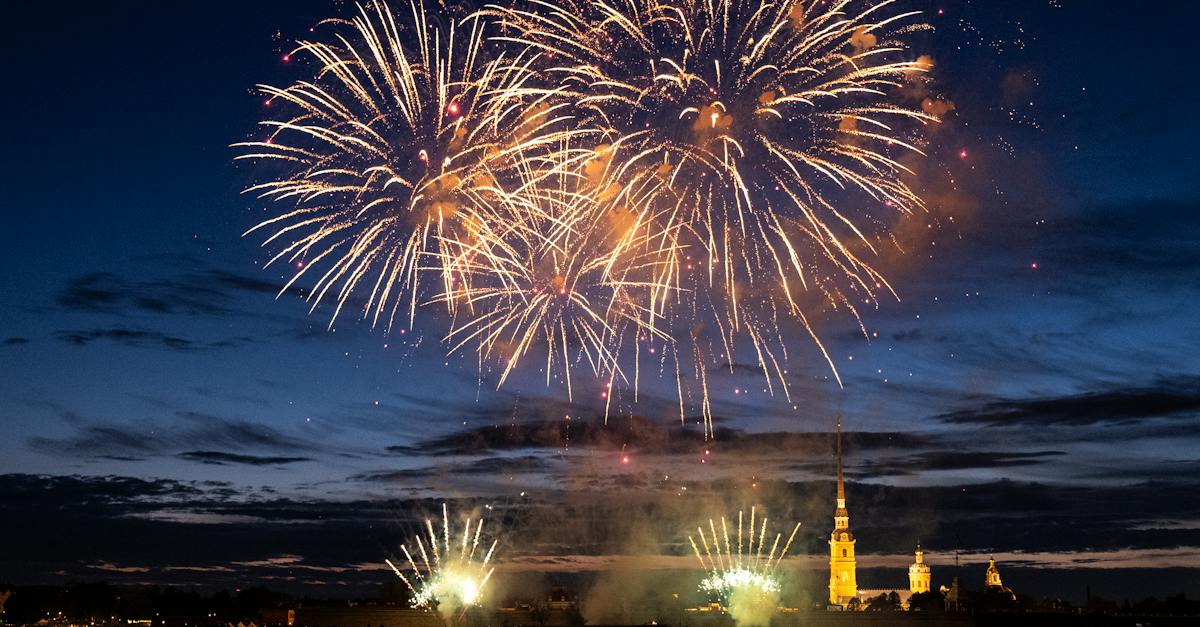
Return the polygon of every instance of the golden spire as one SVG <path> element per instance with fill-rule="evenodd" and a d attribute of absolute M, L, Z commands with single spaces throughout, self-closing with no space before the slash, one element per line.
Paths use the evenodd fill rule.
<path fill-rule="evenodd" d="M 837 442 L 837 504 L 838 508 L 845 508 L 845 495 L 843 479 L 842 462 L 841 424 L 840 414 L 837 418 L 836 436 Z"/>
<path fill-rule="evenodd" d="M 837 418 L 836 436 L 837 440 L 837 501 L 834 516 L 834 528 L 831 533 L 829 542 L 830 548 L 830 603 L 844 606 L 853 598 L 857 597 L 856 566 L 854 552 L 855 540 L 849 526 L 849 514 L 846 508 L 842 462 L 841 419 L 840 414 Z"/>

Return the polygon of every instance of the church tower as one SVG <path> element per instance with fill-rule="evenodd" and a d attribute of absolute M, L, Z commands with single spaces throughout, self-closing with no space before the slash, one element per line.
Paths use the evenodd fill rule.
<path fill-rule="evenodd" d="M 909 569 L 910 591 L 914 594 L 929 592 L 931 583 L 931 571 L 929 566 L 923 562 L 923 551 L 918 543 L 915 553 L 915 560 Z"/>
<path fill-rule="evenodd" d="M 996 566 L 994 558 L 989 560 L 989 565 L 985 575 L 985 588 L 989 588 L 1004 589 L 1000 575 Z"/>
<path fill-rule="evenodd" d="M 851 599 L 857 597 L 855 550 L 855 540 L 849 526 L 849 516 L 846 507 L 842 467 L 841 421 L 840 415 L 837 422 L 837 499 L 834 517 L 835 525 L 830 537 L 829 543 L 831 552 L 830 567 L 829 600 L 832 605 L 847 605 Z"/>

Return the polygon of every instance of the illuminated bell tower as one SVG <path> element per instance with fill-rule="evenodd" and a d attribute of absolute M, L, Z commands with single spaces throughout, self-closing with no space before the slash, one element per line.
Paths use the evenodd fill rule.
<path fill-rule="evenodd" d="M 931 580 L 931 571 L 929 566 L 923 562 L 923 552 L 918 543 L 915 553 L 915 562 L 911 565 L 909 569 L 910 591 L 914 594 L 930 592 Z"/>
<path fill-rule="evenodd" d="M 834 518 L 835 526 L 830 538 L 830 572 L 829 595 L 830 604 L 846 606 L 857 594 L 855 551 L 855 540 L 849 526 L 849 516 L 846 507 L 842 468 L 841 421 L 839 416 L 837 423 L 837 500 Z"/>
<path fill-rule="evenodd" d="M 994 558 L 989 559 L 989 565 L 985 575 L 985 588 L 994 588 L 1001 589 L 1004 587 L 1002 583 L 1000 575 L 996 566 Z"/>

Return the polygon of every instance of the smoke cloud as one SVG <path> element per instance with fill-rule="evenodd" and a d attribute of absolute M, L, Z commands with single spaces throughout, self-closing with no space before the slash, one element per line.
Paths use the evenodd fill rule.
<path fill-rule="evenodd" d="M 779 591 L 765 591 L 750 587 L 740 587 L 735 589 L 730 593 L 728 601 L 728 611 L 730 616 L 739 627 L 765 627 L 769 624 L 779 605 L 780 598 Z"/>

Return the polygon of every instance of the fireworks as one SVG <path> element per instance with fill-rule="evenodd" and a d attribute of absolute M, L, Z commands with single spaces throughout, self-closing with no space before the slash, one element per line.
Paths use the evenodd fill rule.
<path fill-rule="evenodd" d="M 446 253 L 445 266 L 462 279 L 444 297 L 460 310 L 447 337 L 454 351 L 473 341 L 482 361 L 496 357 L 501 363 L 500 384 L 534 344 L 545 347 L 545 374 L 548 385 L 552 376 L 560 374 L 571 396 L 571 363 L 577 363 L 579 352 L 595 376 L 624 380 L 619 353 L 630 328 L 644 335 L 662 335 L 646 323 L 636 295 L 660 273 L 669 253 L 661 247 L 671 239 L 644 226 L 656 223 L 647 207 L 639 213 L 613 207 L 593 193 L 582 170 L 571 165 L 587 162 L 587 152 L 582 160 L 576 158 L 550 171 L 538 172 L 536 181 L 526 181 L 517 193 L 507 194 L 490 206 L 473 207 L 462 219 L 471 225 L 460 238 L 444 238 Z"/>
<path fill-rule="evenodd" d="M 450 617 L 462 608 L 480 604 L 494 569 L 491 565 L 491 559 L 498 541 L 494 540 L 480 558 L 480 542 L 483 530 L 483 519 L 478 520 L 473 528 L 470 517 L 465 521 L 460 540 L 452 542 L 447 506 L 442 504 L 442 527 L 440 537 L 432 520 L 426 519 L 426 536 L 419 535 L 414 538 L 419 559 L 415 559 L 407 545 L 400 546 L 408 563 L 410 574 L 407 575 L 390 560 L 385 561 L 413 594 L 412 603 L 414 607 L 435 609 Z"/>
<path fill-rule="evenodd" d="M 917 13 L 895 11 L 895 2 L 780 0 L 602 0 L 563 4 L 535 1 L 518 8 L 495 6 L 489 10 L 512 27 L 505 40 L 536 47 L 557 62 L 543 71 L 562 80 L 580 110 L 616 154 L 610 176 L 615 186 L 656 176 L 661 183 L 655 202 L 673 207 L 662 215 L 679 222 L 676 268 L 670 298 L 650 298 L 665 326 L 710 328 L 702 342 L 676 332 L 677 346 L 691 353 L 692 377 L 706 388 L 704 371 L 716 364 L 734 364 L 739 342 L 747 339 L 769 388 L 789 393 L 783 365 L 788 344 L 780 327 L 793 322 L 821 345 L 809 318 L 814 307 L 846 308 L 857 317 L 861 305 L 877 305 L 877 294 L 892 289 L 870 261 L 888 241 L 888 222 L 924 206 L 904 179 L 913 172 L 907 163 L 920 156 L 922 128 L 937 119 L 904 99 L 904 88 L 929 69 L 929 62 L 908 51 L 904 36 L 926 27 L 911 22 Z"/>
<path fill-rule="evenodd" d="M 739 602 L 744 605 L 762 597 L 774 598 L 781 588 L 774 572 L 780 561 L 785 557 L 800 526 L 796 524 L 785 543 L 780 548 L 781 534 L 776 534 L 769 549 L 766 548 L 768 519 L 763 515 L 760 522 L 756 520 L 756 508 L 751 508 L 748 527 L 744 528 L 744 513 L 739 510 L 734 543 L 725 518 L 721 517 L 719 528 L 713 519 L 709 519 L 707 532 L 702 525 L 697 527 L 697 533 L 701 544 L 697 544 L 695 536 L 688 536 L 694 552 L 707 574 L 699 586 L 699 590 L 716 596 L 733 609 Z"/>
<path fill-rule="evenodd" d="M 726 596 L 734 589 L 747 589 L 763 593 L 779 592 L 779 585 L 776 579 L 766 574 L 754 572 L 741 568 L 711 574 L 700 583 L 699 589 L 706 592 Z"/>
<path fill-rule="evenodd" d="M 813 314 L 878 305 L 880 294 L 896 295 L 875 264 L 898 218 L 925 207 L 909 181 L 934 114 L 923 111 L 913 88 L 932 65 L 911 51 L 907 39 L 925 27 L 893 0 L 540 0 L 486 8 L 453 25 L 438 25 L 416 0 L 399 20 L 383 3 L 360 6 L 357 18 L 331 21 L 337 44 L 302 42 L 288 58 L 315 65 L 315 78 L 284 88 L 262 87 L 275 116 L 264 122 L 268 137 L 239 145 L 245 158 L 275 163 L 279 170 L 247 191 L 284 209 L 255 228 L 271 231 L 265 243 L 278 249 L 272 260 L 298 264 L 289 286 L 311 272 L 313 308 L 328 297 L 338 304 L 329 324 L 347 304 L 389 329 L 400 312 L 412 326 L 418 306 L 443 307 L 448 319 L 447 350 L 475 349 L 481 366 L 498 363 L 499 384 L 537 348 L 548 385 L 560 382 L 572 396 L 572 368 L 583 365 L 612 392 L 628 384 L 635 398 L 643 369 L 674 377 L 681 420 L 694 403 L 711 431 L 707 373 L 749 348 L 770 392 L 789 397 L 786 367 L 793 329 L 813 340 L 838 375 L 813 326 Z"/>
<path fill-rule="evenodd" d="M 562 139 L 546 127 L 554 125 L 554 109 L 546 100 L 549 92 L 526 86 L 533 76 L 521 56 L 484 58 L 485 22 L 477 18 L 443 27 L 415 0 L 399 20 L 383 2 L 360 6 L 353 20 L 328 20 L 322 24 L 335 30 L 335 44 L 301 40 L 289 59 L 314 66 L 314 77 L 283 88 L 260 86 L 274 116 L 261 123 L 269 132 L 262 140 L 234 144 L 242 153 L 236 158 L 268 162 L 268 178 L 245 191 L 282 207 L 282 212 L 250 229 L 271 231 L 264 244 L 279 248 L 269 263 L 285 260 L 299 266 L 285 289 L 313 271 L 315 279 L 310 295 L 313 308 L 331 295 L 337 306 L 329 325 L 347 303 L 361 302 L 363 316 L 390 328 L 399 311 L 411 321 L 423 299 L 421 282 L 431 271 L 447 283 L 453 278 L 430 263 L 437 259 L 437 240 L 459 227 L 456 216 L 463 207 L 492 202 L 501 191 L 496 184 L 542 147 Z"/>

